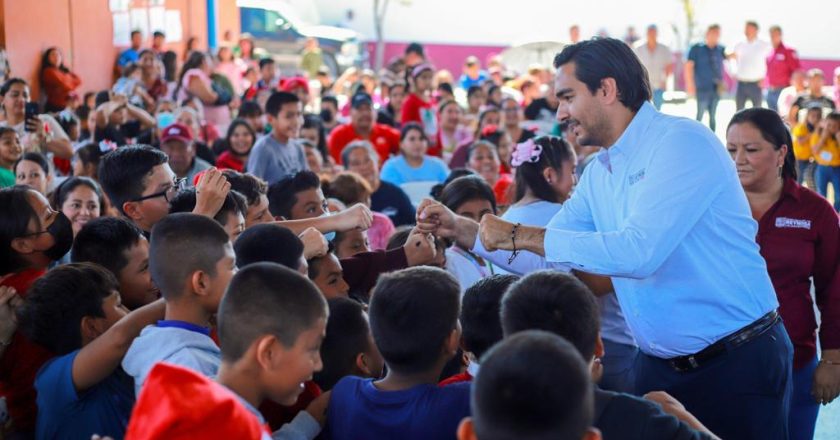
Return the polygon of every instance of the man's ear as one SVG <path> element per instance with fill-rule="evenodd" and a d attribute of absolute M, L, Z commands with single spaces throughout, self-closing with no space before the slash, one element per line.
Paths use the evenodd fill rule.
<path fill-rule="evenodd" d="M 604 103 L 610 104 L 619 101 L 619 92 L 617 88 L 617 84 L 615 78 L 608 77 L 601 80 L 601 86 L 599 96 L 606 102 Z"/>
<path fill-rule="evenodd" d="M 142 212 L 140 211 L 139 202 L 134 202 L 128 201 L 130 202 L 124 202 L 122 207 L 124 212 L 127 217 L 136 223 L 137 221 L 142 219 Z"/>
<path fill-rule="evenodd" d="M 465 417 L 460 423 L 457 430 L 457 440 L 477 440 L 477 438 L 474 429 L 474 425 L 471 417 Z"/>

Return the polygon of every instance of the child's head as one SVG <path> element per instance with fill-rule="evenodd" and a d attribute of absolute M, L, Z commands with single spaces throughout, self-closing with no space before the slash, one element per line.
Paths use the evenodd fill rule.
<path fill-rule="evenodd" d="M 360 253 L 366 252 L 370 252 L 371 248 L 366 231 L 356 229 L 347 231 L 337 232 L 333 241 L 336 255 L 339 259 L 348 258 Z"/>
<path fill-rule="evenodd" d="M 13 170 L 16 177 L 16 185 L 26 185 L 34 189 L 46 197 L 49 193 L 49 188 L 53 180 L 53 174 L 51 171 L 50 166 L 46 158 L 41 153 L 35 152 L 25 152 L 14 165 Z"/>
<path fill-rule="evenodd" d="M 296 271 L 273 263 L 257 263 L 244 268 L 234 276 L 219 308 L 218 325 L 222 362 L 228 364 L 241 364 L 252 367 L 255 375 L 249 379 L 260 384 L 265 397 L 282 404 L 293 405 L 303 389 L 303 382 L 311 380 L 313 373 L 321 370 L 320 346 L 325 334 L 328 314 L 326 302 L 312 283 Z"/>
<path fill-rule="evenodd" d="M 16 272 L 29 267 L 46 268 L 50 263 L 63 257 L 71 248 L 73 241 L 73 231 L 69 220 L 62 213 L 52 210 L 46 198 L 38 192 L 26 186 L 15 186 L 10 188 L 0 189 L 0 229 L 0 276 Z"/>
<path fill-rule="evenodd" d="M 510 167 L 511 153 L 513 142 L 510 133 L 498 126 L 486 126 L 482 131 L 478 141 L 488 142 L 494 146 L 500 163 L 509 168 Z M 470 159 L 472 159 L 472 150 L 470 153 Z"/>
<path fill-rule="evenodd" d="M 555 203 L 563 202 L 571 196 L 571 191 L 577 180 L 575 173 L 576 161 L 576 156 L 572 147 L 561 138 L 553 136 L 542 136 L 535 139 L 529 140 L 514 147 L 511 163 L 516 170 L 515 177 L 515 201 L 519 201 L 529 193 L 539 199 Z"/>
<path fill-rule="evenodd" d="M 499 126 L 501 122 L 501 115 L 500 111 L 497 107 L 493 106 L 488 106 L 482 110 L 479 114 L 477 132 L 476 137 L 480 136 L 485 127 L 492 125 Z"/>
<path fill-rule="evenodd" d="M 14 129 L 7 127 L 0 127 L 0 168 L 11 169 L 15 163 L 21 158 L 23 151 L 19 137 Z"/>
<path fill-rule="evenodd" d="M 276 220 L 294 220 L 314 218 L 324 215 L 327 211 L 326 202 L 318 175 L 310 171 L 306 170 L 284 178 L 268 187 L 269 210 Z"/>
<path fill-rule="evenodd" d="M 247 121 L 257 135 L 263 134 L 265 131 L 265 124 L 263 118 L 263 111 L 259 104 L 253 101 L 244 101 L 241 106 L 238 113 L 238 117 Z"/>
<path fill-rule="evenodd" d="M 480 140 L 474 143 L 469 147 L 467 167 L 483 177 L 489 183 L 494 183 L 499 179 L 501 162 L 497 150 L 496 146 L 489 142 L 484 140 Z"/>
<path fill-rule="evenodd" d="M 411 159 L 421 159 L 425 156 L 428 149 L 428 139 L 422 127 L 418 123 L 410 122 L 403 125 L 400 134 L 400 149 L 403 155 Z"/>
<path fill-rule="evenodd" d="M 599 307 L 593 294 L 581 281 L 569 274 L 556 271 L 540 271 L 529 274 L 510 287 L 502 300 L 501 318 L 504 335 L 509 336 L 520 331 L 537 329 L 548 331 L 566 339 L 574 345 L 586 361 L 590 362 L 594 357 L 603 355 L 603 346 L 599 335 L 600 321 Z"/>
<path fill-rule="evenodd" d="M 231 190 L 235 191 L 243 195 L 247 202 L 247 211 L 245 217 L 245 227 L 247 228 L 259 224 L 272 222 L 273 219 L 269 210 L 269 204 L 267 195 L 268 187 L 267 183 L 263 180 L 251 174 L 242 173 L 232 170 L 224 170 L 223 173 L 231 187 Z"/>
<path fill-rule="evenodd" d="M 456 280 L 448 273 L 438 268 L 415 267 L 388 274 L 381 275 L 371 296 L 370 311 L 370 324 L 374 340 L 390 371 L 397 374 L 410 375 L 421 373 L 434 373 L 436 378 L 444 365 L 457 351 L 460 340 L 460 326 L 458 322 L 460 289 Z"/>
<path fill-rule="evenodd" d="M 303 254 L 304 246 L 300 238 L 287 228 L 274 224 L 259 224 L 244 231 L 234 245 L 237 265 L 240 268 L 259 262 L 272 262 L 288 267 L 307 276 L 308 266 Z"/>
<path fill-rule="evenodd" d="M 441 192 L 439 200 L 452 211 L 459 215 L 467 217 L 477 222 L 486 214 L 496 214 L 496 200 L 492 189 L 483 178 L 474 175 L 460 177 L 447 184 Z"/>
<path fill-rule="evenodd" d="M 429 63 L 421 63 L 410 70 L 409 74 L 410 82 L 412 86 L 412 92 L 419 93 L 431 92 L 433 85 L 434 69 Z"/>
<path fill-rule="evenodd" d="M 585 363 L 572 345 L 562 338 L 548 332 L 533 330 L 511 336 L 492 348 L 482 360 L 481 369 L 473 383 L 471 393 L 472 418 L 465 418 L 458 430 L 458 439 L 463 440 L 492 440 L 513 438 L 527 440 L 548 439 L 571 440 L 593 440 L 601 438 L 596 430 L 591 429 L 594 418 L 594 398 Z M 539 398 L 535 398 L 535 390 L 539 390 Z"/>
<path fill-rule="evenodd" d="M 821 106 L 812 106 L 807 108 L 806 113 L 806 122 L 812 126 L 812 127 L 816 127 L 819 123 L 823 115 L 823 111 Z"/>
<path fill-rule="evenodd" d="M 217 222 L 204 216 L 186 213 L 170 214 L 155 225 L 151 233 L 150 248 L 150 268 L 152 279 L 168 303 L 198 304 L 208 314 L 215 313 L 221 300 L 223 293 L 235 271 L 235 256 L 227 233 Z"/>
<path fill-rule="evenodd" d="M 330 250 L 325 256 L 313 258 L 308 261 L 308 278 L 314 282 L 325 298 L 330 299 L 340 297 L 347 297 L 349 294 L 350 287 L 343 277 L 343 270 L 339 260 L 335 255 L 333 247 L 331 243 Z"/>
<path fill-rule="evenodd" d="M 347 206 L 351 206 L 360 203 L 370 207 L 371 199 L 372 189 L 369 183 L 360 174 L 350 171 L 344 171 L 335 176 L 330 183 L 324 190 L 325 196 L 337 199 Z"/>
<path fill-rule="evenodd" d="M 319 174 L 322 173 L 324 166 L 324 157 L 317 147 L 315 143 L 304 137 L 298 141 L 303 147 L 309 170 Z"/>
<path fill-rule="evenodd" d="M 232 189 L 227 195 L 222 205 L 213 218 L 224 228 L 229 237 L 231 243 L 235 243 L 239 236 L 245 229 L 245 216 L 247 212 L 247 203 L 245 197 Z M 188 188 L 179 191 L 170 203 L 170 213 L 188 213 L 194 211 L 197 201 L 196 188 Z"/>
<path fill-rule="evenodd" d="M 73 230 L 75 236 L 86 223 L 105 214 L 105 200 L 99 185 L 96 181 L 86 177 L 70 177 L 54 190 L 52 206 L 64 213 L 71 222 Z"/>
<path fill-rule="evenodd" d="M 25 303 L 17 313 L 21 331 L 34 342 L 46 348 L 55 355 L 64 355 L 85 346 L 107 330 L 127 313 L 120 300 L 119 286 L 113 274 L 100 266 L 89 263 L 74 263 L 56 267 L 34 282 L 30 288 Z"/>
<path fill-rule="evenodd" d="M 107 153 L 112 151 L 109 144 L 105 143 L 103 144 L 90 142 L 77 149 L 72 160 L 73 172 L 73 176 L 80 176 L 89 177 L 98 180 L 98 168 L 102 157 Z"/>
<path fill-rule="evenodd" d="M 268 99 L 265 106 L 268 123 L 272 128 L 272 134 L 279 140 L 283 142 L 299 137 L 299 130 L 303 123 L 302 108 L 301 102 L 297 95 L 287 92 L 274 92 Z"/>
<path fill-rule="evenodd" d="M 230 123 L 225 139 L 228 148 L 231 153 L 240 157 L 247 157 L 250 153 L 256 141 L 257 137 L 256 133 L 251 126 L 245 119 L 237 118 Z"/>
<path fill-rule="evenodd" d="M 271 81 L 275 75 L 275 63 L 273 59 L 269 58 L 264 58 L 259 60 L 260 75 L 263 80 L 267 82 Z"/>
<path fill-rule="evenodd" d="M 463 111 L 458 103 L 453 99 L 447 99 L 440 102 L 438 106 L 438 111 L 441 127 L 457 127 L 460 122 L 463 115 Z"/>
<path fill-rule="evenodd" d="M 350 375 L 372 378 L 380 378 L 383 372 L 384 361 L 375 344 L 371 335 L 368 317 L 363 305 L 357 301 L 347 298 L 335 298 L 328 301 L 329 309 L 329 319 L 326 330 L 326 334 L 321 347 L 321 356 L 325 368 L 313 378 L 322 390 L 330 390 L 341 378 Z"/>
<path fill-rule="evenodd" d="M 147 145 L 122 147 L 102 157 L 99 167 L 99 180 L 110 200 L 117 209 L 141 228 L 147 231 L 169 212 L 169 202 L 179 190 L 175 185 L 175 174 L 169 166 L 167 155 L 159 150 Z"/>
<path fill-rule="evenodd" d="M 462 348 L 471 353 L 478 359 L 482 357 L 487 350 L 503 338 L 500 316 L 501 302 L 503 296 L 511 284 L 517 281 L 520 277 L 513 275 L 505 275 L 498 274 L 482 279 L 467 289 L 462 300 L 462 307 L 460 319 L 462 327 Z"/>
<path fill-rule="evenodd" d="M 484 106 L 487 102 L 487 98 L 483 88 L 477 85 L 469 87 L 467 91 L 467 101 L 469 109 L 473 112 L 478 112 L 480 108 Z"/>
<path fill-rule="evenodd" d="M 74 142 L 78 141 L 81 134 L 80 127 L 80 119 L 70 110 L 64 110 L 59 112 L 56 119 L 61 127 L 68 136 L 70 141 Z"/>
<path fill-rule="evenodd" d="M 826 116 L 826 130 L 830 135 L 834 135 L 840 131 L 840 112 L 833 111 Z"/>
<path fill-rule="evenodd" d="M 137 226 L 123 218 L 103 217 L 88 222 L 76 236 L 70 257 L 74 263 L 88 262 L 98 264 L 112 273 L 117 279 L 123 303 L 130 311 L 150 303 L 160 297 L 160 291 L 152 281 L 149 269 L 149 243 Z"/>
<path fill-rule="evenodd" d="M 412 226 L 408 225 L 404 225 L 397 228 L 396 229 L 388 240 L 386 247 L 387 250 L 391 250 L 403 247 L 407 244 L 410 237 L 414 230 Z M 446 269 L 446 249 L 449 245 L 446 240 L 440 237 L 434 237 L 435 242 L 436 252 L 434 260 L 426 265 L 427 266 L 437 267 L 442 269 Z"/>

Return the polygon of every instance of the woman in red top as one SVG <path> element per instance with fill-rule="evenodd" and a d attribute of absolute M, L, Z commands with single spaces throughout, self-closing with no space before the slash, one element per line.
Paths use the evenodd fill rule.
<path fill-rule="evenodd" d="M 70 220 L 62 213 L 52 210 L 46 198 L 35 190 L 25 186 L 18 186 L 0 190 L 0 247 L 0 286 L 12 286 L 23 299 L 31 283 L 44 274 L 50 264 L 59 259 L 69 251 L 73 242 L 73 230 Z M 0 358 L 0 397 L 5 398 L 12 424 L 0 427 L 0 438 L 16 438 L 14 434 L 20 434 L 22 438 L 34 438 L 36 411 L 34 383 L 35 376 L 40 368 L 53 355 L 45 349 L 35 344 L 18 332 L 9 339 L 0 341 L 5 350 Z"/>
<path fill-rule="evenodd" d="M 225 151 L 219 155 L 216 161 L 217 168 L 222 169 L 232 169 L 241 172 L 245 172 L 245 165 L 247 164 L 249 155 L 256 141 L 256 135 L 253 129 L 248 122 L 243 119 L 236 118 L 229 126 L 225 140 Z"/>
<path fill-rule="evenodd" d="M 63 57 L 61 51 L 56 47 L 51 47 L 45 51 L 42 57 L 40 77 L 42 86 L 47 97 L 45 109 L 49 113 L 60 112 L 66 108 L 69 96 L 73 92 L 81 85 L 81 79 L 74 73 L 69 70 L 63 63 Z"/>
<path fill-rule="evenodd" d="M 437 139 L 437 116 L 431 98 L 433 83 L 434 68 L 430 64 L 422 63 L 412 68 L 408 73 L 410 92 L 403 104 L 401 110 L 401 123 L 406 124 L 410 122 L 416 122 L 422 126 L 428 138 L 433 139 Z M 439 157 L 441 156 L 441 148 L 436 145 L 429 149 L 427 154 Z"/>
<path fill-rule="evenodd" d="M 827 404 L 840 394 L 840 278 L 837 274 L 840 261 L 840 228 L 837 215 L 825 199 L 796 183 L 796 166 L 791 147 L 791 136 L 778 114 L 770 109 L 752 108 L 737 113 L 730 122 L 727 132 L 727 148 L 734 159 L 740 181 L 745 191 L 754 217 L 759 223 L 757 238 L 780 304 L 780 313 L 794 346 L 793 390 L 789 419 L 790 439 L 812 439 L 820 403 Z M 816 356 L 816 323 L 810 291 L 813 280 L 817 306 L 821 313 L 820 337 L 821 359 Z"/>

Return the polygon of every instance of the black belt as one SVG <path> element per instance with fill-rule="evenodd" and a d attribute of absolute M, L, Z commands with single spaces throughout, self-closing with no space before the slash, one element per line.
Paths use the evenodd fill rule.
<path fill-rule="evenodd" d="M 711 360 L 723 354 L 760 336 L 781 320 L 780 316 L 775 310 L 768 313 L 751 324 L 725 337 L 695 354 L 682 356 L 669 359 L 667 360 L 675 370 L 682 372 L 690 371 L 699 368 Z"/>

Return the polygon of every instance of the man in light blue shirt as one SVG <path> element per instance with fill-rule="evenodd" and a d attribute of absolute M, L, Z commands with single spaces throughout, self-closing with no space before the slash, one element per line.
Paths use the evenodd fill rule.
<path fill-rule="evenodd" d="M 581 145 L 606 146 L 585 172 L 576 190 L 546 229 L 511 224 L 489 214 L 483 218 L 479 235 L 486 250 L 529 251 L 545 258 L 546 264 L 570 265 L 578 271 L 610 277 L 627 322 L 641 350 L 637 387 L 639 392 L 663 390 L 675 397 L 721 438 L 786 438 L 793 348 L 775 310 L 779 306 L 755 239 L 757 228 L 733 165 L 719 139 L 697 122 L 659 114 L 650 103 L 650 85 L 639 60 L 622 41 L 611 39 L 595 39 L 568 46 L 555 60 L 559 121 L 570 123 Z M 437 222 L 443 228 L 460 226 Z"/>

